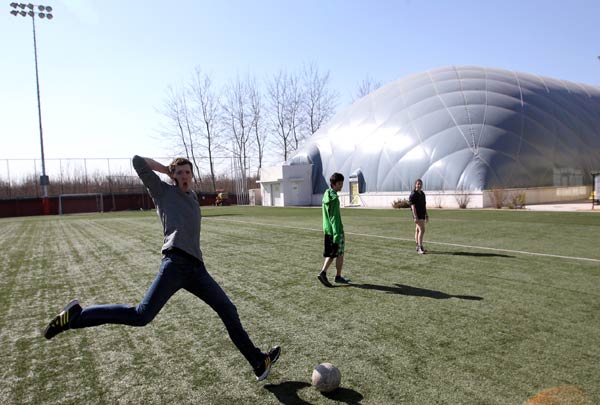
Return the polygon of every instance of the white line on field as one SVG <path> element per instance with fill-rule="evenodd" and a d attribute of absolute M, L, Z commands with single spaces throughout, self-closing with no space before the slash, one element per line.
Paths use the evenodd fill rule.
<path fill-rule="evenodd" d="M 558 255 L 540 253 L 505 249 L 469 245 L 465 245 L 442 242 L 426 241 L 429 244 L 458 247 L 509 253 L 545 257 L 557 258 L 571 260 L 587 261 L 591 262 L 600 263 L 600 259 L 589 258 Z M 286 225 L 244 221 L 235 220 L 208 216 L 203 218 L 209 218 L 222 221 L 238 223 L 249 225 L 254 225 L 301 230 L 318 232 L 322 232 L 321 229 L 298 227 Z M 377 235 L 352 232 L 346 232 L 344 233 L 351 235 L 392 240 L 413 242 L 414 239 Z"/>

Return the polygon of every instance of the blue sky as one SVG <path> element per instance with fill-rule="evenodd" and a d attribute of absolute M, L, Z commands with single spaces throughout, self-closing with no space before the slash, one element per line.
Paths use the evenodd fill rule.
<path fill-rule="evenodd" d="M 167 88 L 188 82 L 196 66 L 211 74 L 219 87 L 241 75 L 251 74 L 262 80 L 280 70 L 299 71 L 304 63 L 313 63 L 322 71 L 330 71 L 332 88 L 340 93 L 338 111 L 349 104 L 360 81 L 368 75 L 384 84 L 411 74 L 446 65 L 471 65 L 509 69 L 600 86 L 600 0 L 542 1 L 480 1 L 402 0 L 393 1 L 317 0 L 237 1 L 231 0 L 163 2 L 153 1 L 75 0 L 50 1 L 44 4 L 54 7 L 54 20 L 36 21 L 45 150 L 46 158 L 130 157 L 135 153 L 148 156 L 171 156 L 172 152 L 158 135 L 163 119 L 158 111 L 165 101 Z M 0 70 L 1 113 L 0 117 L 1 159 L 40 157 L 31 18 L 13 17 L 7 0 L 0 15 L 0 43 L 3 54 Z"/>

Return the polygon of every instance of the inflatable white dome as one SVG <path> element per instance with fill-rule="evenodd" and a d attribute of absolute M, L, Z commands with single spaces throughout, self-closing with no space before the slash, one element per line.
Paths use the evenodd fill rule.
<path fill-rule="evenodd" d="M 359 176 L 362 192 L 395 192 L 412 190 L 415 179 L 422 178 L 427 190 L 488 190 L 494 188 L 513 188 L 590 185 L 592 181 L 591 172 L 600 169 L 600 87 L 587 85 L 507 70 L 466 66 L 450 66 L 413 75 L 388 84 L 359 100 L 337 115 L 303 144 L 300 150 L 288 161 L 286 165 L 312 164 L 312 190 L 314 194 L 322 193 L 328 187 L 327 180 L 333 172 Z"/>

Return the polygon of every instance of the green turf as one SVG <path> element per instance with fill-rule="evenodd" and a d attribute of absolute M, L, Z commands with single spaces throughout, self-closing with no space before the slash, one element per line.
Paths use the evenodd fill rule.
<path fill-rule="evenodd" d="M 549 213 L 501 210 L 431 210 L 425 238 L 430 254 L 420 257 L 414 250 L 414 227 L 406 210 L 342 210 L 346 234 L 346 275 L 353 279 L 353 285 L 326 289 L 315 279 L 323 261 L 320 210 L 308 208 L 219 207 L 203 209 L 202 244 L 207 268 L 232 299 L 251 338 L 262 348 L 279 343 L 284 351 L 267 382 L 257 384 L 249 366 L 231 343 L 219 318 L 204 304 L 186 292 L 177 293 L 150 325 L 140 328 L 113 325 L 68 332 L 46 342 L 40 333 L 55 313 L 72 298 L 79 298 L 83 305 L 139 302 L 159 267 L 162 228 L 154 212 L 123 213 L 11 219 L 0 220 L 0 255 L 3 265 L 0 280 L 0 404 L 38 403 L 107 404 L 121 403 L 298 404 L 521 404 L 543 389 L 567 385 L 582 388 L 590 403 L 600 403 L 600 289 L 600 215 L 596 213 Z M 342 371 L 342 388 L 330 396 L 322 396 L 309 385 L 313 366 L 328 360 Z"/>

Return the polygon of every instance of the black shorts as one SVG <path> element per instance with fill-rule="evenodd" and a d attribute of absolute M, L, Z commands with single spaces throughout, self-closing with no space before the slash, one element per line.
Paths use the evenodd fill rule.
<path fill-rule="evenodd" d="M 325 234 L 324 237 L 324 246 L 323 257 L 336 257 L 344 255 L 345 245 L 344 235 L 342 235 L 338 244 L 333 244 L 333 236 Z"/>

